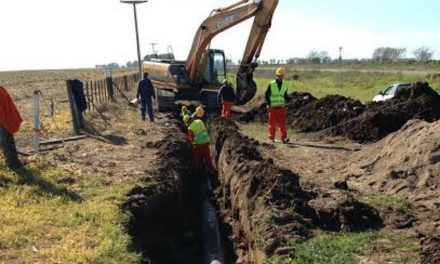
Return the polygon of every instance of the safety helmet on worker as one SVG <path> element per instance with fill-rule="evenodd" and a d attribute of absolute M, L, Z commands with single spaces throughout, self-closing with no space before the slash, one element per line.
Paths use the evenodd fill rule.
<path fill-rule="evenodd" d="M 185 125 L 188 125 L 190 121 L 190 116 L 188 115 L 184 115 L 183 117 L 183 121 Z"/>
<path fill-rule="evenodd" d="M 184 112 L 188 110 L 187 106 L 182 106 L 181 111 Z"/>
<path fill-rule="evenodd" d="M 285 74 L 285 69 L 283 68 L 278 68 L 276 71 L 276 76 L 284 76 Z"/>
<path fill-rule="evenodd" d="M 202 106 L 200 106 L 196 108 L 195 114 L 198 118 L 202 118 L 203 117 L 205 112 Z"/>
<path fill-rule="evenodd" d="M 223 85 L 229 85 L 230 84 L 228 80 L 226 79 L 223 80 Z"/>

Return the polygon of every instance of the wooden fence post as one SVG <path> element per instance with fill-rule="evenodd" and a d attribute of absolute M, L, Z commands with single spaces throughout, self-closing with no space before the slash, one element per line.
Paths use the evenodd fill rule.
<path fill-rule="evenodd" d="M 12 169 L 15 169 L 21 167 L 22 165 L 18 157 L 15 142 L 12 134 L 7 131 L 1 125 L 0 127 L 0 146 L 3 152 L 6 162 L 7 166 Z"/>
<path fill-rule="evenodd" d="M 114 95 L 113 82 L 113 78 L 111 77 L 107 77 L 106 80 L 107 89 L 108 99 L 113 101 L 114 99 Z"/>
<path fill-rule="evenodd" d="M 126 75 L 124 76 L 123 77 L 124 87 L 125 91 L 128 91 L 129 90 L 128 83 L 128 76 Z"/>
<path fill-rule="evenodd" d="M 80 132 L 80 120 L 81 120 L 79 116 L 80 114 L 77 109 L 76 103 L 75 102 L 73 93 L 72 88 L 73 81 L 71 80 L 67 80 L 69 81 L 66 81 L 67 92 L 69 101 L 70 109 L 71 109 L 72 121 L 73 129 L 76 134 L 79 134 Z"/>

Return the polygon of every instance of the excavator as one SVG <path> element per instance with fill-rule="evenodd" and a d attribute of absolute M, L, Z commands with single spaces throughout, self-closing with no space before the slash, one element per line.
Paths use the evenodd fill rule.
<path fill-rule="evenodd" d="M 159 112 L 173 111 L 177 102 L 182 101 L 197 102 L 210 109 L 215 109 L 219 107 L 216 98 L 219 89 L 223 80 L 227 78 L 227 69 L 224 51 L 210 48 L 211 41 L 217 35 L 251 18 L 255 17 L 248 41 L 236 77 L 236 105 L 244 105 L 255 96 L 257 88 L 253 75 L 268 32 L 271 26 L 272 18 L 278 4 L 278 0 L 243 0 L 229 6 L 213 10 L 200 26 L 195 36 L 190 53 L 186 61 L 166 60 L 156 60 L 143 62 L 143 71 L 148 72 L 156 91 Z"/>

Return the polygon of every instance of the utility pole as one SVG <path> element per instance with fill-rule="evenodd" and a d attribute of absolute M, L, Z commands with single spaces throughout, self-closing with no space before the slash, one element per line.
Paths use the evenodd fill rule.
<path fill-rule="evenodd" d="M 342 53 L 343 47 L 341 47 L 343 46 L 339 47 L 339 62 L 342 63 Z"/>
<path fill-rule="evenodd" d="M 136 5 L 139 4 L 148 2 L 148 0 L 122 0 L 119 2 L 127 4 L 131 4 L 133 5 L 134 15 L 135 25 L 136 35 L 137 47 L 138 61 L 139 75 L 139 79 L 142 79 L 142 66 L 141 55 L 139 39 L 139 32 L 138 27 L 137 12 Z"/>
<path fill-rule="evenodd" d="M 152 49 L 152 53 L 155 57 L 157 59 L 158 58 L 156 49 L 155 48 L 157 45 L 157 43 L 151 43 L 148 45 L 151 45 Z"/>

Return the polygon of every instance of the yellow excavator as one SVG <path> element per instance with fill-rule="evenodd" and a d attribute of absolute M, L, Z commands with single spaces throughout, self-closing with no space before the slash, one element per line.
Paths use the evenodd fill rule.
<path fill-rule="evenodd" d="M 213 38 L 220 33 L 250 18 L 255 17 L 249 38 L 236 77 L 236 105 L 244 105 L 256 95 L 256 84 L 253 79 L 253 72 L 258 65 L 256 62 L 259 57 L 268 32 L 271 26 L 272 18 L 278 4 L 278 0 L 243 0 L 226 7 L 213 10 L 209 16 L 201 25 L 196 33 L 190 53 L 186 61 L 164 60 L 156 60 L 143 62 L 143 71 L 148 72 L 156 91 L 159 111 L 173 111 L 177 101 L 198 101 L 209 109 L 218 108 L 216 97 L 222 81 L 227 78 L 227 70 L 225 56 L 223 50 L 210 49 L 210 44 Z"/>

